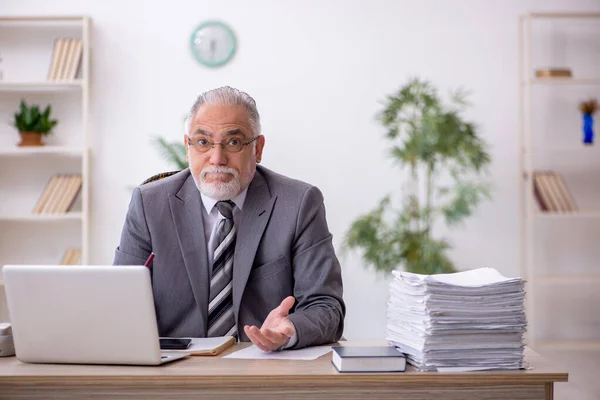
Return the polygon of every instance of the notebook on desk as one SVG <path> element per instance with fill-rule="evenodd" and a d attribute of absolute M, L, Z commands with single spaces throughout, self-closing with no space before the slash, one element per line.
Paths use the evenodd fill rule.
<path fill-rule="evenodd" d="M 186 338 L 191 340 L 191 344 L 187 349 L 183 350 L 170 350 L 179 353 L 187 353 L 196 356 L 216 356 L 234 344 L 236 341 L 235 337 L 231 336 L 224 336 L 220 337 L 192 338 Z"/>
<path fill-rule="evenodd" d="M 396 348 L 389 346 L 334 346 L 332 349 L 332 363 L 339 372 L 404 372 L 406 368 L 406 356 Z"/>
<path fill-rule="evenodd" d="M 10 319 L 12 324 L 16 356 L 23 362 L 44 363 L 109 364 L 138 365 L 159 365 L 186 357 L 189 353 L 161 352 L 149 271 L 145 266 L 68 266 L 6 265 L 2 270 Z"/>

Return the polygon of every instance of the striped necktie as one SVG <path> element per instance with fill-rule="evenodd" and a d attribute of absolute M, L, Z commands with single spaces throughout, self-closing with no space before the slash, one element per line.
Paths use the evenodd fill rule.
<path fill-rule="evenodd" d="M 216 203 L 219 212 L 224 218 L 219 221 L 215 233 L 216 237 L 210 286 L 210 298 L 208 310 L 208 337 L 237 335 L 235 320 L 233 312 L 232 289 L 232 277 L 234 252 L 236 240 L 236 231 L 233 220 L 233 207 L 236 205 L 230 201 L 220 201 Z"/>

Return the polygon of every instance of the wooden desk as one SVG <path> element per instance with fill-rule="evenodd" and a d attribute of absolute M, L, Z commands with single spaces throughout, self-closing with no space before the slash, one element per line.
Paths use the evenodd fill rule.
<path fill-rule="evenodd" d="M 312 399 L 409 399 L 553 399 L 553 382 L 567 382 L 568 374 L 527 348 L 526 359 L 534 369 L 523 371 L 452 373 L 417 373 L 410 365 L 405 373 L 340 374 L 330 363 L 331 352 L 314 361 L 248 360 L 224 359 L 220 357 L 192 357 L 157 367 L 29 364 L 21 363 L 14 357 L 0 358 L 0 399 L 178 399 L 261 399 L 307 400 Z M 223 355 L 247 345 L 239 344 L 228 350 Z M 346 346 L 366 343 L 344 342 Z"/>

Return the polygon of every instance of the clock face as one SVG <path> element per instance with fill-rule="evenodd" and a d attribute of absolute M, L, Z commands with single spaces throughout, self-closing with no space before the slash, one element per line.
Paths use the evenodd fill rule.
<path fill-rule="evenodd" d="M 223 23 L 215 21 L 209 21 L 201 24 L 195 29 L 190 38 L 190 44 L 192 53 L 197 61 L 206 66 L 211 67 L 217 67 L 226 64 L 234 55 L 236 48 L 236 39 L 234 33 L 228 26 Z"/>

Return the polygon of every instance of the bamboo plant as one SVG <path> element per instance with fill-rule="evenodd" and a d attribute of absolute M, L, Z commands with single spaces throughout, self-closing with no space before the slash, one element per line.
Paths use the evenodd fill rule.
<path fill-rule="evenodd" d="M 447 254 L 452 245 L 446 239 L 436 237 L 434 228 L 442 223 L 452 227 L 471 215 L 482 200 L 490 197 L 490 189 L 486 179 L 486 168 L 491 161 L 485 143 L 478 135 L 474 124 L 465 120 L 461 115 L 467 105 L 465 93 L 458 91 L 454 92 L 448 102 L 443 101 L 436 90 L 429 82 L 414 78 L 389 97 L 377 117 L 386 130 L 385 137 L 390 144 L 390 155 L 396 166 L 400 168 L 405 183 L 396 208 L 391 193 L 384 197 L 375 209 L 361 216 L 353 222 L 345 237 L 345 247 L 359 250 L 365 263 L 379 271 L 386 273 L 399 269 L 422 274 L 447 273 L 457 271 Z"/>

